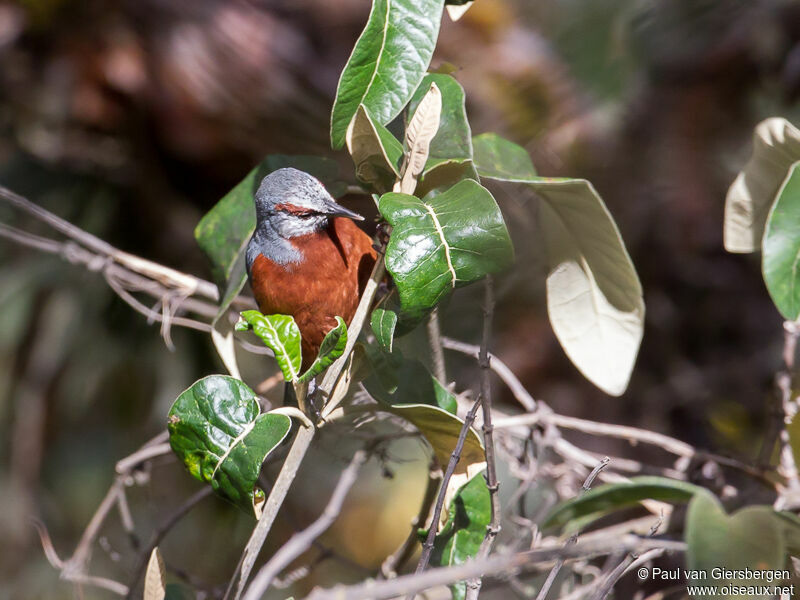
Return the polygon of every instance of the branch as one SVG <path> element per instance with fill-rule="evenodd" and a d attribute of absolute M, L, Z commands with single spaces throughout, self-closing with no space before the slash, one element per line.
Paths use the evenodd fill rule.
<path fill-rule="evenodd" d="M 211 495 L 213 491 L 212 486 L 208 485 L 202 488 L 190 497 L 178 507 L 155 529 L 147 545 L 139 553 L 136 564 L 133 570 L 134 575 L 131 578 L 127 597 L 131 599 L 137 583 L 141 578 L 146 568 L 148 560 L 152 552 L 160 543 L 166 534 L 193 508 L 200 502 Z"/>
<path fill-rule="evenodd" d="M 234 596 L 236 600 L 240 598 L 259 553 L 309 447 L 316 431 L 314 427 L 305 427 L 300 427 L 268 498 L 264 510 L 251 535 L 240 559 L 239 565 L 228 585 L 224 598 L 230 598 L 234 583 L 238 581 Z"/>
<path fill-rule="evenodd" d="M 443 351 L 442 340 L 438 308 L 434 308 L 430 314 L 427 323 L 427 327 L 434 369 L 434 376 L 443 386 L 447 386 L 446 368 L 444 355 Z"/>
<path fill-rule="evenodd" d="M 460 459 L 466 437 L 475 418 L 481 399 L 477 398 L 472 407 L 465 417 L 456 445 L 451 455 L 442 480 L 432 518 L 422 550 L 421 556 L 415 571 L 416 574 L 422 573 L 427 567 L 433 550 L 435 538 L 438 529 L 444 502 L 449 482 Z"/>
<path fill-rule="evenodd" d="M 358 477 L 358 473 L 368 458 L 366 450 L 359 450 L 355 454 L 347 468 L 343 471 L 327 505 L 318 519 L 303 531 L 294 535 L 259 571 L 244 595 L 244 600 L 258 600 L 266 591 L 275 577 L 293 561 L 311 547 L 314 541 L 331 526 L 340 513 L 346 496 Z"/>
<path fill-rule="evenodd" d="M 497 555 L 481 561 L 472 560 L 460 565 L 433 569 L 425 572 L 408 575 L 389 580 L 373 580 L 350 586 L 338 586 L 328 589 L 314 589 L 305 600 L 362 600 L 366 598 L 373 600 L 386 600 L 402 595 L 413 594 L 438 585 L 446 585 L 483 575 L 490 576 L 513 572 L 518 569 L 528 570 L 548 564 L 557 559 L 586 559 L 621 552 L 643 552 L 657 547 L 666 551 L 685 551 L 686 546 L 684 542 L 665 540 L 654 540 L 632 535 L 626 535 L 617 541 L 601 540 L 577 544 L 565 548 L 561 546 L 530 551 L 508 555 Z"/>
<path fill-rule="evenodd" d="M 190 295 L 198 295 L 216 302 L 219 298 L 218 288 L 212 283 L 122 251 L 26 199 L 1 185 L 0 187 L 0 199 L 25 212 L 96 253 L 147 277 L 156 280 L 168 287 L 183 291 Z"/>
<path fill-rule="evenodd" d="M 557 576 L 564 564 L 564 558 L 559 558 L 549 573 L 535 600 L 545 600 Z M 579 496 L 590 490 L 593 483 L 597 477 L 608 465 L 610 461 L 606 456 L 596 465 L 587 477 L 582 486 L 579 492 Z M 566 548 L 577 543 L 578 535 L 576 531 L 567 541 L 564 546 Z"/>
<path fill-rule="evenodd" d="M 427 483 L 424 497 L 418 515 L 412 520 L 410 533 L 401 546 L 382 563 L 380 571 L 384 578 L 391 578 L 397 575 L 396 571 L 401 568 L 411 558 L 418 543 L 418 529 L 425 526 L 431 511 L 438 496 L 437 492 L 443 477 L 442 471 L 434 459 L 429 466 Z"/>
<path fill-rule="evenodd" d="M 792 510 L 800 505 L 800 474 L 795 460 L 788 427 L 792 422 L 799 408 L 793 398 L 793 375 L 798 337 L 800 337 L 800 323 L 785 321 L 784 326 L 783 370 L 776 375 L 776 383 L 781 410 L 778 417 L 779 423 L 779 470 L 786 482 L 781 488 L 774 506 L 775 510 Z"/>
<path fill-rule="evenodd" d="M 477 560 L 486 558 L 490 552 L 495 539 L 500 530 L 500 505 L 498 492 L 499 484 L 497 479 L 495 453 L 493 434 L 491 389 L 490 380 L 490 361 L 488 349 L 495 303 L 492 277 L 488 274 L 484 282 L 485 290 L 483 313 L 483 326 L 481 343 L 478 360 L 481 373 L 480 394 L 482 410 L 485 454 L 487 465 L 486 480 L 491 502 L 491 520 L 477 554 Z M 482 580 L 478 578 L 467 583 L 466 600 L 476 600 L 480 591 Z"/>

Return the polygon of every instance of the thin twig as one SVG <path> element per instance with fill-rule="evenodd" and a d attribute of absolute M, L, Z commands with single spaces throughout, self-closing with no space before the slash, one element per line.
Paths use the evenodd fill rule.
<path fill-rule="evenodd" d="M 25 212 L 93 251 L 111 259 L 118 263 L 158 281 L 169 287 L 182 290 L 205 297 L 216 302 L 220 298 L 217 286 L 201 279 L 139 257 L 134 256 L 120 250 L 17 194 L 7 188 L 0 186 L 0 199 Z"/>
<path fill-rule="evenodd" d="M 535 411 L 537 402 L 524 387 L 508 366 L 500 360 L 494 354 L 489 353 L 490 367 L 506 385 L 512 393 L 517 401 L 521 404 L 526 411 Z M 442 337 L 442 344 L 444 348 L 472 356 L 477 359 L 479 358 L 480 350 L 479 346 L 467 343 L 447 337 Z"/>
<path fill-rule="evenodd" d="M 774 506 L 777 510 L 789 510 L 800 506 L 800 474 L 795 460 L 788 427 L 792 422 L 798 411 L 798 406 L 793 397 L 793 375 L 798 337 L 800 337 L 800 323 L 785 321 L 784 327 L 783 370 L 776 375 L 776 382 L 781 410 L 779 436 L 779 470 L 786 482 L 781 488 Z"/>
<path fill-rule="evenodd" d="M 226 599 L 230 597 L 235 582 L 236 588 L 233 596 L 236 600 L 240 598 L 258 555 L 301 464 L 315 434 L 315 427 L 300 427 L 268 498 L 261 516 L 252 532 L 233 577 L 230 581 L 225 594 Z"/>
<path fill-rule="evenodd" d="M 147 566 L 147 562 L 154 548 L 156 548 L 167 533 L 187 514 L 199 503 L 204 499 L 212 495 L 213 489 L 209 486 L 204 486 L 185 501 L 179 506 L 159 524 L 153 532 L 148 543 L 139 553 L 136 564 L 133 570 L 133 575 L 130 581 L 128 598 L 132 598 L 132 595 Z"/>
<path fill-rule="evenodd" d="M 538 594 L 535 600 L 545 600 L 552 586 L 564 563 L 564 559 L 559 558 L 549 573 Z M 579 492 L 579 496 L 590 490 L 594 481 L 601 472 L 608 466 L 610 459 L 606 456 L 592 470 L 585 480 Z M 565 548 L 576 544 L 578 537 L 578 533 L 572 534 L 565 544 Z"/>
<path fill-rule="evenodd" d="M 491 518 L 484 538 L 475 557 L 480 560 L 488 556 L 501 526 L 500 520 L 499 483 L 497 478 L 492 416 L 492 404 L 490 378 L 490 360 L 488 350 L 495 304 L 492 276 L 488 275 L 485 279 L 484 286 L 485 291 L 483 311 L 483 328 L 478 361 L 481 373 L 480 384 L 480 394 L 482 410 L 485 454 L 487 463 L 486 480 L 491 502 Z M 482 582 L 480 577 L 467 582 L 466 600 L 476 600 L 479 594 Z"/>
<path fill-rule="evenodd" d="M 550 564 L 553 560 L 585 559 L 617 552 L 633 551 L 642 553 L 653 548 L 660 548 L 666 551 L 684 551 L 686 547 L 685 542 L 666 540 L 654 540 L 632 535 L 628 535 L 613 540 L 605 539 L 589 542 L 584 542 L 567 547 L 561 546 L 546 548 L 507 555 L 495 555 L 482 561 L 471 560 L 461 565 L 432 569 L 422 573 L 416 573 L 388 580 L 371 580 L 351 586 L 340 585 L 329 589 L 314 589 L 305 600 L 362 600 L 366 598 L 373 600 L 386 600 L 404 595 L 413 594 L 438 585 L 447 585 L 481 575 L 492 576 L 503 573 L 510 573 L 520 569 L 528 570 Z"/>
<path fill-rule="evenodd" d="M 304 530 L 296 534 L 259 570 L 243 597 L 244 600 L 258 600 L 266 592 L 274 578 L 298 557 L 311 547 L 316 539 L 331 526 L 340 513 L 346 496 L 357 479 L 359 471 L 369 457 L 366 450 L 359 450 L 355 454 L 347 468 L 342 471 L 341 475 L 328 503 L 320 517 Z"/>
<path fill-rule="evenodd" d="M 399 569 L 411 558 L 418 543 L 418 529 L 426 525 L 437 496 L 443 476 L 442 470 L 434 460 L 429 467 L 427 484 L 423 500 L 418 514 L 412 521 L 409 534 L 400 547 L 391 555 L 385 559 L 381 566 L 381 574 L 386 578 L 391 578 L 396 576 Z"/>
<path fill-rule="evenodd" d="M 428 317 L 427 328 L 434 370 L 434 375 L 439 382 L 446 387 L 447 384 L 446 367 L 442 343 L 441 331 L 438 308 L 434 308 Z"/>
<path fill-rule="evenodd" d="M 421 573 L 427 568 L 433 549 L 434 543 L 449 482 L 460 459 L 466 437 L 475 418 L 481 399 L 477 398 L 472 407 L 465 417 L 458 439 L 443 476 L 436 503 L 434 507 L 433 516 L 422 549 L 421 556 L 414 573 Z"/>

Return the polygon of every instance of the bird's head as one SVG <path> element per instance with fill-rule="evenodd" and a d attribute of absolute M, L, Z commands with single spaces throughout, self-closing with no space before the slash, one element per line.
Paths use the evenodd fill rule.
<path fill-rule="evenodd" d="M 339 216 L 363 221 L 362 216 L 338 204 L 316 178 L 302 171 L 292 168 L 281 168 L 264 177 L 255 195 L 256 212 L 258 225 L 267 225 L 282 237 L 287 239 L 316 232 L 327 226 L 330 218 Z"/>

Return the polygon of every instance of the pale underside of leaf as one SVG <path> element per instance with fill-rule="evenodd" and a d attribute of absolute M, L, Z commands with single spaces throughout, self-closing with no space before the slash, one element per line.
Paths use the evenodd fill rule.
<path fill-rule="evenodd" d="M 724 246 L 729 252 L 740 253 L 749 253 L 760 249 L 767 215 L 777 192 L 785 178 L 791 165 L 800 159 L 800 131 L 783 118 L 769 118 L 756 127 L 753 138 L 753 153 L 743 171 L 739 173 L 728 192 L 726 200 L 724 223 Z"/>
<path fill-rule="evenodd" d="M 465 13 L 473 6 L 473 2 L 468 2 L 461 5 L 447 5 L 446 8 L 448 12 L 450 19 L 455 22 L 462 18 Z"/>
<path fill-rule="evenodd" d="M 547 301 L 549 317 L 558 340 L 573 363 L 590 381 L 609 394 L 620 396 L 626 389 L 639 348 L 643 332 L 644 312 L 641 285 L 613 220 L 598 195 L 586 180 L 566 180 L 545 182 L 532 186 L 545 201 L 539 206 L 550 272 L 547 278 Z"/>
<path fill-rule="evenodd" d="M 432 83 L 430 88 L 419 105 L 406 130 L 406 158 L 402 178 L 394 187 L 395 192 L 413 194 L 416 187 L 416 183 L 425 166 L 428 159 L 431 141 L 438 131 L 442 107 L 442 100 L 441 93 L 436 84 Z"/>
<path fill-rule="evenodd" d="M 396 179 L 398 173 L 398 168 L 390 154 L 384 146 L 375 124 L 364 106 L 360 105 L 354 118 L 351 122 L 346 135 L 346 144 L 354 163 L 357 177 L 361 180 L 371 184 L 377 184 L 379 175 L 376 171 L 375 161 L 379 158 L 381 163 L 380 168 L 392 173 Z"/>
<path fill-rule="evenodd" d="M 143 600 L 163 600 L 166 595 L 166 579 L 165 564 L 157 546 L 152 552 L 147 566 L 144 583 Z"/>

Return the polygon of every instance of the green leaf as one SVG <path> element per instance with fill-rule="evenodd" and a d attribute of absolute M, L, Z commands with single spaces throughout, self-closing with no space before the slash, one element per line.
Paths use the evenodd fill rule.
<path fill-rule="evenodd" d="M 776 511 L 775 515 L 782 530 L 784 539 L 788 553 L 792 556 L 798 556 L 800 553 L 800 517 L 792 513 L 785 511 Z"/>
<path fill-rule="evenodd" d="M 473 477 L 458 490 L 449 505 L 445 524 L 434 539 L 434 546 L 430 562 L 433 566 L 453 566 L 462 564 L 475 557 L 486 534 L 486 529 L 491 520 L 491 501 L 483 470 Z M 464 600 L 466 593 L 466 582 L 459 582 L 450 586 L 454 600 Z"/>
<path fill-rule="evenodd" d="M 297 381 L 302 362 L 301 343 L 301 335 L 298 327 L 292 316 L 286 315 L 265 315 L 255 310 L 249 310 L 241 313 L 242 320 L 236 324 L 236 331 L 245 331 L 251 328 L 259 338 L 272 350 L 286 381 L 292 382 Z"/>
<path fill-rule="evenodd" d="M 374 122 L 364 106 L 360 105 L 351 126 L 347 132 L 347 146 L 355 166 L 355 174 L 358 180 L 380 193 L 391 190 L 395 181 L 399 176 L 399 166 L 403 157 L 403 146 L 382 124 Z"/>
<path fill-rule="evenodd" d="M 785 319 L 792 321 L 800 319 L 800 161 L 793 165 L 780 190 L 766 220 L 766 227 L 763 237 L 763 254 L 762 271 L 767 288 L 774 303 Z"/>
<path fill-rule="evenodd" d="M 362 382 L 372 397 L 388 406 L 403 404 L 426 404 L 439 407 L 453 414 L 456 414 L 457 404 L 455 396 L 438 381 L 419 360 L 406 358 L 398 351 L 387 353 L 371 346 L 364 346 L 366 354 L 372 368 L 370 375 Z"/>
<path fill-rule="evenodd" d="M 546 283 L 549 318 L 557 338 L 572 362 L 588 379 L 608 394 L 620 395 L 625 391 L 638 353 L 644 327 L 644 306 L 641 284 L 615 223 L 600 197 L 587 180 L 541 178 L 528 184 L 543 201 L 539 205 L 540 224 L 545 244 L 549 271 Z"/>
<path fill-rule="evenodd" d="M 786 550 L 781 527 L 772 508 L 765 506 L 747 507 L 730 516 L 726 514 L 721 504 L 711 493 L 706 491 L 695 495 L 689 505 L 685 529 L 685 539 L 688 545 L 686 557 L 689 574 L 688 585 L 722 587 L 727 585 L 746 586 L 764 585 L 764 580 L 758 577 L 750 579 L 744 578 L 731 579 L 712 577 L 712 569 L 719 569 L 764 571 L 782 569 L 786 560 Z M 747 598 L 773 598 L 771 594 L 763 595 L 748 594 Z M 695 597 L 711 600 L 719 595 L 699 595 Z"/>
<path fill-rule="evenodd" d="M 494 133 L 484 133 L 473 138 L 474 162 L 480 177 L 510 182 L 529 182 L 537 180 L 537 173 L 527 151 L 520 146 L 501 137 Z"/>
<path fill-rule="evenodd" d="M 404 194 L 388 193 L 380 198 L 379 210 L 393 228 L 386 252 L 386 266 L 396 284 L 402 310 L 413 315 L 418 315 L 431 309 L 455 288 L 479 280 L 487 274 L 503 270 L 513 262 L 513 248 L 501 213 L 492 195 L 475 181 L 466 180 L 435 196 L 426 196 L 424 200 Z"/>
<path fill-rule="evenodd" d="M 455 415 L 457 404 L 454 395 L 441 385 L 418 360 L 405 359 L 396 349 L 391 355 L 374 346 L 364 345 L 364 349 L 370 374 L 361 382 L 366 390 L 379 404 L 378 411 L 386 411 L 401 417 L 415 426 L 428 441 L 440 465 L 447 466 L 464 422 Z M 482 442 L 475 430 L 470 428 L 465 441 L 461 459 L 456 469 L 456 473 L 463 473 L 471 465 L 485 460 Z"/>
<path fill-rule="evenodd" d="M 442 95 L 442 107 L 439 127 L 436 134 L 431 141 L 427 164 L 423 172 L 423 176 L 434 167 L 443 162 L 458 160 L 472 160 L 473 152 L 470 126 L 467 118 L 465 106 L 465 95 L 462 86 L 451 75 L 430 73 L 425 76 L 411 99 L 408 109 L 409 121 L 432 84 L 436 84 Z"/>
<path fill-rule="evenodd" d="M 647 499 L 676 503 L 688 502 L 697 493 L 703 491 L 702 487 L 676 480 L 653 476 L 641 476 L 629 481 L 604 485 L 594 488 L 573 499 L 568 500 L 557 505 L 546 518 L 543 527 L 561 527 L 570 522 L 585 516 L 608 512 L 630 506 Z"/>
<path fill-rule="evenodd" d="M 396 313 L 389 309 L 378 307 L 373 310 L 370 321 L 372 329 L 379 344 L 384 348 L 390 352 L 392 351 L 394 334 L 398 318 Z"/>
<path fill-rule="evenodd" d="M 272 413 L 260 414 L 260 407 L 254 392 L 241 381 L 228 376 L 212 375 L 199 380 L 177 398 L 169 412 L 168 425 L 171 447 L 194 477 L 210 484 L 217 493 L 254 515 L 258 514 L 259 498 L 263 498 L 263 492 L 255 487 L 261 467 L 268 454 L 285 438 L 291 428 L 291 419 L 285 415 Z"/>
<path fill-rule="evenodd" d="M 366 26 L 358 40 L 340 78 L 331 118 L 331 140 L 333 148 L 339 148 L 344 144 L 347 128 L 362 103 L 375 120 L 384 125 L 394 119 L 408 102 L 423 77 L 430 62 L 438 34 L 443 8 L 443 0 L 374 0 Z"/>
<path fill-rule="evenodd" d="M 394 404 L 383 409 L 408 421 L 420 431 L 429 443 L 439 463 L 443 468 L 447 465 L 454 450 L 463 424 L 463 420 L 444 409 L 426 404 Z M 480 438 L 473 428 L 469 428 L 459 463 L 456 468 L 455 473 L 464 473 L 470 465 L 485 461 L 484 449 Z"/>
<path fill-rule="evenodd" d="M 312 379 L 327 368 L 338 358 L 343 354 L 347 343 L 347 325 L 341 317 L 336 316 L 337 325 L 326 334 L 321 344 L 317 357 L 307 371 L 300 376 L 299 381 L 304 382 Z"/>
<path fill-rule="evenodd" d="M 231 282 L 232 286 L 225 294 L 235 298 L 247 278 L 243 266 L 234 275 L 233 271 L 238 256 L 242 253 L 255 227 L 255 210 L 253 197 L 264 176 L 280 168 L 287 167 L 294 167 L 307 172 L 319 179 L 333 196 L 337 197 L 344 192 L 346 186 L 337 180 L 338 168 L 336 162 L 325 158 L 310 156 L 269 155 L 213 207 L 199 222 L 194 233 L 196 240 L 211 262 L 214 278 L 222 290 L 226 288 L 226 283 Z"/>
<path fill-rule="evenodd" d="M 776 195 L 792 165 L 800 159 L 800 131 L 783 118 L 770 118 L 759 124 L 754 131 L 752 155 L 743 171 L 739 173 L 727 194 L 724 221 L 724 244 L 727 251 L 737 253 L 751 253 L 761 248 L 767 215 Z"/>

